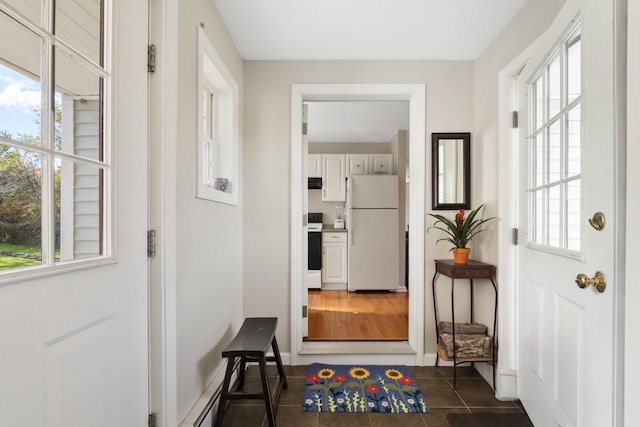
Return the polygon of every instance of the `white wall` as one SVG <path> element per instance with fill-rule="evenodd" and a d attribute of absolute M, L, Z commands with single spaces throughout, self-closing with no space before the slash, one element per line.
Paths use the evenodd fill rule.
<path fill-rule="evenodd" d="M 242 99 L 243 64 L 212 2 L 204 0 L 180 2 L 179 11 L 178 78 L 177 159 L 176 207 L 177 263 L 176 309 L 177 313 L 177 419 L 182 420 L 200 396 L 216 372 L 222 365 L 221 352 L 238 330 L 243 319 L 242 294 L 242 218 L 243 214 L 242 185 L 240 181 L 240 204 L 236 207 L 195 198 L 196 152 L 197 26 L 204 23 L 204 31 L 240 87 Z"/>
<path fill-rule="evenodd" d="M 244 309 L 247 316 L 274 315 L 280 318 L 277 336 L 282 352 L 290 352 L 290 233 L 290 131 L 291 85 L 306 83 L 420 83 L 426 84 L 427 140 L 431 132 L 466 131 L 473 129 L 473 62 L 469 61 L 247 61 L 245 65 L 244 141 L 245 145 L 244 168 L 245 199 L 244 238 Z M 433 258 L 449 256 L 444 245 L 435 249 L 435 235 L 429 235 L 426 243 L 427 277 L 433 275 Z M 435 353 L 435 344 L 431 297 L 427 296 L 425 317 L 427 353 Z M 426 204 L 431 204 L 429 191 Z M 429 177 L 425 187 L 430 188 Z"/>
<path fill-rule="evenodd" d="M 551 0 L 528 1 L 523 8 L 475 61 L 475 127 L 471 142 L 472 162 L 472 207 L 486 203 L 485 217 L 497 217 L 499 197 L 498 168 L 501 152 L 498 140 L 499 134 L 499 84 L 498 73 L 512 61 L 546 30 L 563 5 L 565 1 Z M 515 320 L 512 312 L 501 312 L 499 318 L 505 327 L 498 327 L 499 349 L 499 372 L 505 373 L 504 381 L 498 376 L 498 395 L 506 398 L 515 396 L 515 387 L 516 349 Z M 500 265 L 498 265 L 499 220 L 492 222 L 491 231 L 480 234 L 472 243 L 474 258 L 497 266 L 498 276 L 498 291 L 502 306 L 514 307 L 514 294 L 509 287 L 515 286 L 508 279 L 500 276 Z M 494 296 L 490 288 L 486 287 L 476 300 L 477 320 L 487 324 L 493 317 Z M 487 379 L 491 377 L 490 367 L 479 363 L 478 368 Z"/>
<path fill-rule="evenodd" d="M 564 3 L 564 0 L 537 0 L 528 2 L 516 16 L 475 61 L 475 128 L 472 137 L 472 206 L 487 203 L 486 216 L 496 216 L 498 208 L 498 172 L 495 166 L 487 169 L 487 165 L 497 165 L 500 154 L 498 143 L 498 73 L 546 30 Z M 498 256 L 498 245 L 497 234 L 485 233 L 476 239 L 474 247 L 482 260 L 496 264 Z"/>

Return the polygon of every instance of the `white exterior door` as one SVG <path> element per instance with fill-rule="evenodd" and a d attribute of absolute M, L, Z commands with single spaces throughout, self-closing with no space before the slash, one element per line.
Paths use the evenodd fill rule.
<path fill-rule="evenodd" d="M 111 160 L 116 169 L 113 182 L 114 208 L 104 215 L 114 215 L 115 232 L 112 247 L 113 259 L 82 269 L 71 269 L 59 264 L 56 273 L 34 274 L 0 286 L 0 401 L 0 426 L 45 426 L 83 427 L 142 426 L 148 423 L 147 264 L 146 242 L 147 182 L 147 69 L 145 56 L 147 40 L 147 2 L 131 2 L 116 0 L 110 9 L 115 15 L 106 14 L 108 26 L 118 29 L 112 40 L 112 105 L 112 123 L 105 125 L 115 147 Z M 32 2 L 45 5 L 49 2 Z"/>
<path fill-rule="evenodd" d="M 549 30 L 525 52 L 529 58 L 521 76 L 519 91 L 521 125 L 520 132 L 519 194 L 521 242 L 518 251 L 518 395 L 535 426 L 614 426 L 617 400 L 616 367 L 617 328 L 615 302 L 621 283 L 616 256 L 617 232 L 623 227 L 617 221 L 619 203 L 616 176 L 617 167 L 616 102 L 614 95 L 614 0 L 568 0 Z M 606 288 L 600 293 L 593 285 L 582 289 L 576 285 L 576 276 L 583 273 L 592 279 L 598 270 L 606 276 Z M 599 210 L 606 216 L 606 225 L 600 231 L 591 226 L 588 220 Z"/>

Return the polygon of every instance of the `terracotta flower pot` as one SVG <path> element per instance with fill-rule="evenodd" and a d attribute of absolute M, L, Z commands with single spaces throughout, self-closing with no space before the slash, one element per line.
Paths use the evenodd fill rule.
<path fill-rule="evenodd" d="M 468 264 L 469 255 L 470 251 L 470 248 L 454 248 L 453 251 L 454 259 L 454 263 L 457 264 Z"/>

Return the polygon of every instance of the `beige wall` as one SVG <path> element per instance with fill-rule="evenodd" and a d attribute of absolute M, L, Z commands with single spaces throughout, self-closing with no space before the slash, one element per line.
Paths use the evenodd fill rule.
<path fill-rule="evenodd" d="M 290 190 L 291 152 L 290 147 L 291 85 L 305 83 L 421 83 L 426 85 L 426 118 L 428 139 L 431 132 L 470 131 L 473 127 L 473 61 L 247 61 L 245 66 L 244 184 L 245 188 L 244 249 L 244 311 L 247 316 L 275 315 L 279 317 L 278 338 L 283 352 L 290 352 L 290 221 L 291 201 Z M 431 298 L 427 296 L 426 331 L 427 352 L 435 353 Z M 434 248 L 433 238 L 426 245 L 427 277 L 433 274 L 432 260 L 437 256 L 447 256 L 447 249 L 443 247 Z M 426 202 L 430 206 L 430 191 Z M 425 187 L 430 188 L 430 177 Z"/>
<path fill-rule="evenodd" d="M 473 208 L 486 202 L 485 217 L 497 217 L 499 197 L 498 169 L 501 151 L 498 143 L 499 87 L 498 73 L 512 61 L 546 30 L 564 3 L 564 0 L 541 0 L 528 2 L 516 16 L 475 61 L 475 126 L 471 141 L 472 161 L 472 189 L 471 200 Z M 480 234 L 472 243 L 473 258 L 496 265 L 499 272 L 498 257 L 498 223 L 494 220 L 490 231 Z M 516 335 L 514 326 L 510 324 L 498 331 L 502 341 L 499 349 L 501 360 L 500 369 L 506 371 L 517 369 L 516 362 Z M 489 287 L 483 287 L 476 300 L 476 320 L 488 324 L 492 321 L 494 304 L 493 293 Z M 505 288 L 514 284 L 498 282 L 498 291 L 502 298 L 509 302 L 507 295 L 516 295 Z M 485 378 L 490 378 L 490 368 L 484 364 L 478 365 Z M 510 318 L 509 313 L 504 313 L 503 320 Z M 500 391 L 508 395 L 513 392 L 506 390 Z"/>
<path fill-rule="evenodd" d="M 472 136 L 471 146 L 472 158 L 472 207 L 486 202 L 486 217 L 498 215 L 498 174 L 496 168 L 499 161 L 500 152 L 498 144 L 498 73 L 545 31 L 564 4 L 564 0 L 537 0 L 528 2 L 516 16 L 475 61 L 475 126 Z M 482 233 L 474 242 L 477 249 L 475 258 L 496 264 L 498 257 L 498 241 L 496 233 Z"/>
<path fill-rule="evenodd" d="M 240 87 L 242 100 L 243 64 L 211 1 L 196 0 L 179 3 L 179 48 L 178 86 L 177 197 L 177 287 L 177 402 L 178 420 L 182 420 L 201 395 L 221 363 L 221 352 L 238 330 L 242 320 L 242 202 L 236 207 L 195 198 L 196 104 L 197 27 L 202 21 L 206 34 Z M 240 196 L 242 199 L 242 183 L 240 183 Z"/>

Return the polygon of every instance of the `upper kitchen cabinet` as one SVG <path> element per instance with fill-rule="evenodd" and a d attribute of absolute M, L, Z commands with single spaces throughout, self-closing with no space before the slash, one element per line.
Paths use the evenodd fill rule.
<path fill-rule="evenodd" d="M 370 174 L 374 174 L 393 175 L 393 154 L 370 154 Z"/>
<path fill-rule="evenodd" d="M 347 176 L 358 175 L 365 175 L 369 174 L 370 154 L 346 154 L 347 172 Z"/>
<path fill-rule="evenodd" d="M 324 154 L 321 156 L 322 162 L 322 201 L 346 201 L 346 171 L 345 162 L 346 158 L 344 154 Z"/>
<path fill-rule="evenodd" d="M 322 178 L 322 158 L 321 154 L 308 154 L 308 177 L 315 178 Z"/>

